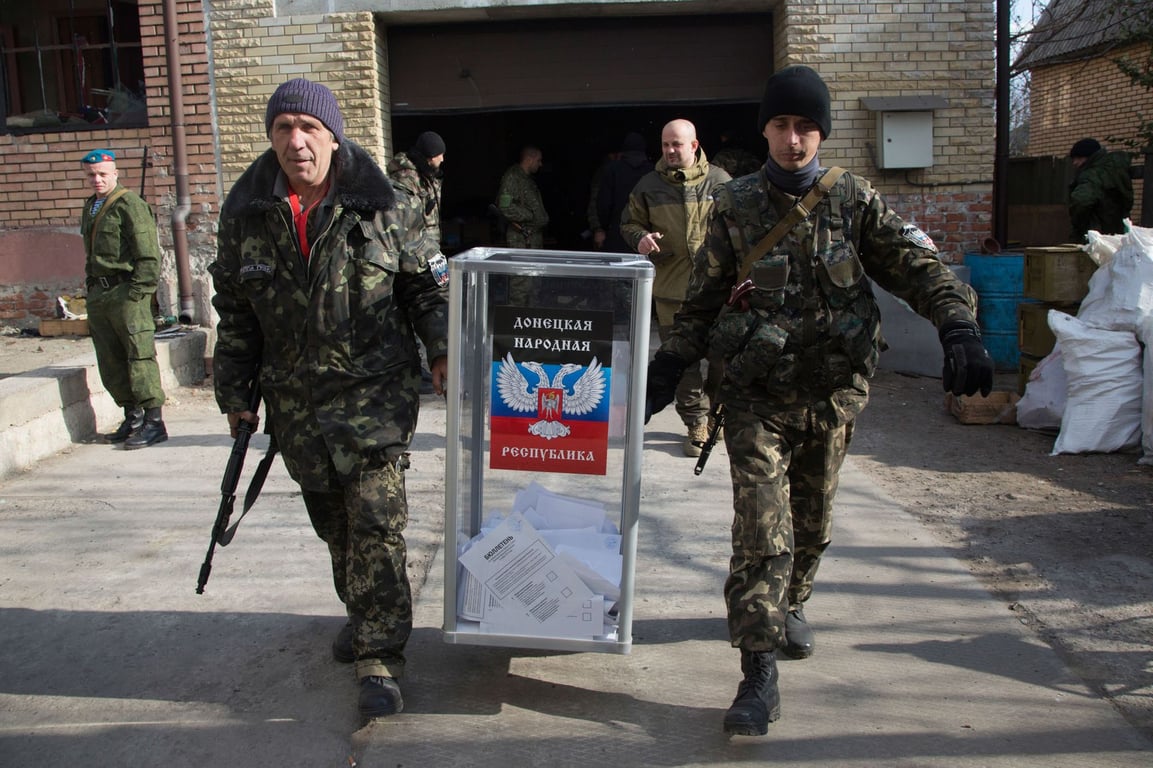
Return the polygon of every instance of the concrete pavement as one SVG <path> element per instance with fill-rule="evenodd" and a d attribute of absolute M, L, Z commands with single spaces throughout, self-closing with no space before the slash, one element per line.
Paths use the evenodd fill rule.
<path fill-rule="evenodd" d="M 193 593 L 219 499 L 219 482 L 231 443 L 207 387 L 169 387 L 168 442 L 130 453 L 98 442 L 76 442 L 0 482 L 0 765 L 13 766 L 481 766 L 957 766 L 1064 768 L 1148 766 L 1153 747 L 982 588 L 949 549 L 871 486 L 850 460 L 842 477 L 835 536 L 806 612 L 817 633 L 817 652 L 809 661 L 781 661 L 783 716 L 764 738 L 725 738 L 720 721 L 739 680 L 739 655 L 727 645 L 720 589 L 727 565 L 730 490 L 723 447 L 700 478 L 680 452 L 681 430 L 670 408 L 647 427 L 634 602 L 633 647 L 629 655 L 545 652 L 442 643 L 444 407 L 437 397 L 425 398 L 407 482 L 412 512 L 410 572 L 418 592 L 403 714 L 363 727 L 356 712 L 353 670 L 330 659 L 329 644 L 343 622 L 324 547 L 311 531 L 300 497 L 279 462 L 231 546 L 218 549 L 205 595 Z M 242 487 L 266 444 L 254 438 Z"/>

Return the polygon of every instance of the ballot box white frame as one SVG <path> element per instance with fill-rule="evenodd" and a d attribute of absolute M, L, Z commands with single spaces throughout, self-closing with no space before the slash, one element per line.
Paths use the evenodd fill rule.
<path fill-rule="evenodd" d="M 649 346 L 653 265 L 639 255 L 498 248 L 474 248 L 449 259 L 450 289 L 446 457 L 443 639 L 446 643 L 569 651 L 587 651 L 626 654 L 631 651 L 633 591 L 640 497 L 645 391 Z M 500 289 L 511 288 L 511 278 L 525 281 L 535 295 L 559 286 L 577 286 L 566 280 L 583 281 L 586 290 L 602 281 L 615 289 L 610 305 L 627 295 L 627 306 L 614 310 L 612 378 L 609 395 L 615 418 L 610 418 L 609 453 L 605 475 L 598 477 L 570 473 L 561 481 L 569 485 L 558 489 L 551 484 L 561 476 L 546 472 L 491 469 L 489 418 L 491 405 L 493 349 L 492 305 L 511 301 Z M 482 518 L 493 510 L 485 506 L 486 488 L 497 486 L 492 495 L 507 502 L 510 489 L 533 481 L 563 495 L 572 486 L 596 487 L 605 497 L 607 510 L 619 514 L 622 568 L 619 599 L 616 603 L 616 634 L 590 637 L 562 637 L 532 634 L 502 634 L 481 630 L 480 624 L 458 617 L 461 567 L 458 560 L 462 548 L 480 529 Z M 594 299 L 603 309 L 605 298 Z"/>

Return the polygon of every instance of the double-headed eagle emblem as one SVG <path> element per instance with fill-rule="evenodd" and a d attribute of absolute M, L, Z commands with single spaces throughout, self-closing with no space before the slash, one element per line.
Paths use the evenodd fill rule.
<path fill-rule="evenodd" d="M 597 408 L 604 395 L 606 381 L 602 366 L 594 355 L 588 367 L 566 362 L 550 379 L 542 364 L 534 361 L 515 362 L 510 351 L 499 365 L 496 375 L 497 390 L 503 403 L 515 412 L 536 412 L 540 420 L 530 425 L 528 429 L 530 433 L 549 440 L 570 434 L 570 429 L 560 421 L 562 415 L 579 416 L 589 413 Z M 530 384 L 521 367 L 537 375 L 538 383 Z M 570 389 L 566 388 L 565 379 L 580 371 L 584 371 L 572 384 Z"/>

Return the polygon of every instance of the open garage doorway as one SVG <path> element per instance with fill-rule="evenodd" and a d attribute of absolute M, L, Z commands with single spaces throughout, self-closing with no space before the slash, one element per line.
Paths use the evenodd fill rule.
<path fill-rule="evenodd" d="M 409 149 L 423 130 L 437 131 L 446 141 L 442 211 L 445 252 L 450 255 L 470 247 L 499 244 L 499 234 L 485 211 L 495 199 L 500 178 L 509 165 L 517 161 L 522 145 L 533 144 L 542 150 L 544 163 L 535 177 L 551 220 L 545 243 L 549 249 L 592 250 L 587 214 L 592 177 L 609 152 L 617 150 L 626 134 L 634 130 L 645 137 L 647 153 L 654 162 L 660 157 L 660 132 L 665 123 L 677 117 L 693 121 L 707 157 L 720 149 L 722 132 L 732 132 L 739 143 L 763 161 L 766 144 L 756 131 L 757 104 L 664 105 L 637 107 L 551 109 L 480 114 L 397 117 L 392 121 L 395 151 Z"/>
<path fill-rule="evenodd" d="M 499 242 L 485 210 L 495 200 L 500 178 L 525 144 L 540 146 L 545 161 L 536 178 L 551 220 L 545 246 L 565 250 L 590 250 L 587 214 L 591 180 L 598 167 L 631 130 L 643 134 L 651 159 L 659 159 L 661 127 L 672 118 L 684 118 L 694 122 L 707 157 L 719 151 L 721 132 L 734 131 L 737 142 L 763 160 L 766 143 L 756 130 L 756 115 L 764 82 L 772 69 L 772 25 L 769 13 L 578 18 L 390 27 L 386 28 L 393 150 L 404 151 L 425 129 L 439 132 L 447 143 L 442 212 L 446 253 Z"/>

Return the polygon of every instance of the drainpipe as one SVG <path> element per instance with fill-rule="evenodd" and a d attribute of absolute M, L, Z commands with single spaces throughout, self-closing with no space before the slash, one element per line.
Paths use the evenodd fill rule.
<path fill-rule="evenodd" d="M 195 320 L 196 311 L 193 299 L 191 274 L 186 229 L 186 222 L 191 210 L 191 200 L 188 188 L 187 158 L 181 71 L 182 67 L 179 49 L 179 28 L 177 20 L 176 0 L 163 0 L 163 14 L 167 59 L 170 111 L 177 204 L 171 215 L 171 222 L 177 273 L 180 306 L 179 321 L 183 324 L 192 324 Z"/>
<path fill-rule="evenodd" d="M 1002 248 L 1008 246 L 1008 179 L 1009 139 L 1010 47 L 1009 43 L 1010 23 L 1010 0 L 997 0 L 995 6 L 996 22 L 995 53 L 995 147 L 992 220 L 993 228 L 992 236 Z"/>

